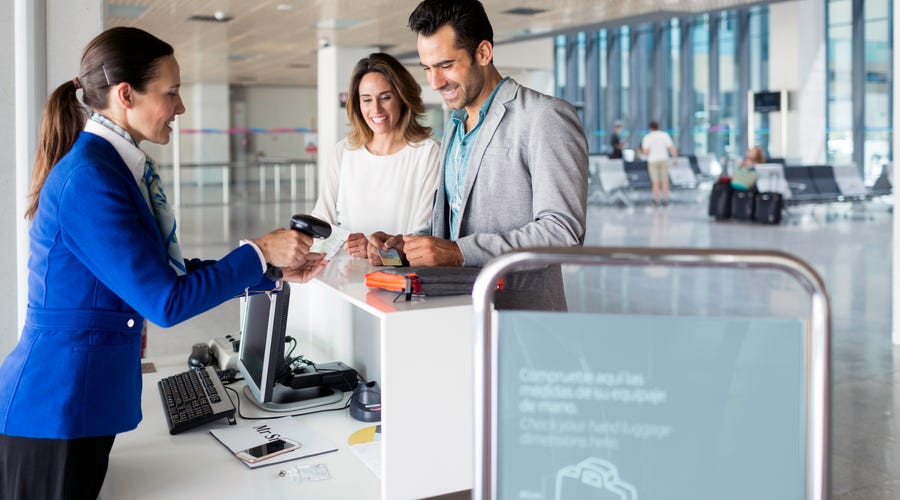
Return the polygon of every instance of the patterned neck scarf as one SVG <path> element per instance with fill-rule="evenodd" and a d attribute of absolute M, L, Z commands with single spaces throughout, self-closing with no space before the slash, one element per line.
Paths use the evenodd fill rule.
<path fill-rule="evenodd" d="M 157 222 L 162 237 L 167 247 L 169 265 L 173 268 L 178 275 L 186 275 L 186 269 L 179 244 L 176 235 L 176 223 L 173 211 L 169 206 L 155 165 L 152 159 L 146 155 L 145 168 L 143 179 L 149 193 L 151 208 Z M 124 138 L 136 147 L 139 147 L 129 133 L 101 114 L 93 112 L 90 119 L 101 124 Z"/>

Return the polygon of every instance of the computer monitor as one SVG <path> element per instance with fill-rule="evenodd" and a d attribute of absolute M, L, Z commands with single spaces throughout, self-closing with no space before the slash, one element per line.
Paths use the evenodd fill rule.
<path fill-rule="evenodd" d="M 251 295 L 242 298 L 242 316 L 241 339 L 237 366 L 245 381 L 244 394 L 249 400 L 265 410 L 285 412 L 299 410 L 332 403 L 342 400 L 342 392 L 323 386 L 294 389 L 283 383 L 284 376 L 290 377 L 289 360 L 285 359 L 286 330 L 290 295 L 290 285 L 285 285 L 280 289 L 269 292 Z"/>

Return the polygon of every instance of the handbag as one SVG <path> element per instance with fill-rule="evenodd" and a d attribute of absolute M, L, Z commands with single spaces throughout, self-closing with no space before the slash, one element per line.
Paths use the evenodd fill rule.
<path fill-rule="evenodd" d="M 742 191 L 749 191 L 755 188 L 757 180 L 757 174 L 754 168 L 750 167 L 738 167 L 731 177 L 731 186 L 735 189 Z"/>
<path fill-rule="evenodd" d="M 430 266 L 417 266 L 402 268 L 391 268 L 370 272 L 365 275 L 365 285 L 370 288 L 377 288 L 401 293 L 406 295 L 406 300 L 410 300 L 412 295 L 427 296 L 471 295 L 475 281 L 482 269 L 478 267 Z M 498 280 L 498 289 L 503 289 L 503 280 Z"/>

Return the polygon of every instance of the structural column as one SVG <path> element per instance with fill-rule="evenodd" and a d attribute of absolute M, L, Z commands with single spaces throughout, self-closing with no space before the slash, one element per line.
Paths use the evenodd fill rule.
<path fill-rule="evenodd" d="M 892 340 L 895 345 L 900 345 L 900 217 L 895 213 L 893 219 L 893 260 L 892 270 L 893 274 L 892 299 L 892 326 Z M 892 102 L 893 124 L 900 124 L 900 108 L 897 104 L 900 93 L 900 51 L 895 44 L 892 56 L 893 60 L 892 69 L 893 74 L 892 83 L 892 89 L 893 97 Z M 896 130 L 892 134 L 894 161 L 892 184 L 896 190 L 900 183 L 900 168 L 897 168 L 897 156 L 900 152 L 900 134 Z M 900 1 L 894 0 L 892 6 L 893 26 L 900 26 Z"/>
<path fill-rule="evenodd" d="M 341 94 L 347 93 L 353 69 L 359 60 L 379 50 L 375 47 L 337 47 L 328 45 L 323 42 L 318 52 L 317 65 L 318 105 L 317 111 L 318 179 L 320 192 L 325 178 L 326 167 L 333 161 L 335 144 L 347 135 L 349 127 L 346 111 L 341 99 Z"/>
<path fill-rule="evenodd" d="M 679 18 L 681 38 L 679 50 L 680 54 L 679 60 L 680 64 L 680 98 L 678 122 L 679 134 L 678 151 L 682 154 L 694 154 L 693 128 L 693 114 L 695 105 L 694 82 L 693 35 L 692 17 Z"/>
<path fill-rule="evenodd" d="M 13 146 L 6 150 L 15 152 L 0 160 L 9 164 L 0 166 L 0 183 L 10 187 L 10 194 L 1 203 L 6 204 L 0 211 L 0 227 L 5 235 L 14 235 L 4 239 L 0 253 L 0 278 L 10 286 L 15 286 L 17 301 L 5 301 L 0 307 L 0 359 L 6 356 L 16 341 L 23 323 L 27 297 L 28 225 L 24 218 L 41 113 L 49 92 L 77 75 L 81 52 L 86 43 L 101 31 L 103 24 L 103 0 L 15 0 L 0 5 L 0 33 L 4 34 L 4 51 L 9 50 L 8 57 L 1 57 L 0 82 L 5 83 L 1 88 L 15 90 L 0 93 L 0 110 L 6 111 L 6 116 L 15 116 L 15 124 L 0 131 L 0 144 Z"/>

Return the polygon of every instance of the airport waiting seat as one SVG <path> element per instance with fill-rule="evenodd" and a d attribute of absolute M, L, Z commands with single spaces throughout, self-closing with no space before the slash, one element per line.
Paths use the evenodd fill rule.
<path fill-rule="evenodd" d="M 690 168 L 694 172 L 695 176 L 700 176 L 704 175 L 699 165 L 698 159 L 697 159 L 696 155 L 691 154 L 683 156 L 688 160 Z"/>
<path fill-rule="evenodd" d="M 625 171 L 624 162 L 622 159 L 611 159 L 604 155 L 602 156 L 589 156 L 589 170 L 592 181 L 591 185 L 592 189 L 592 194 L 598 191 L 592 188 L 596 186 L 606 201 L 613 202 L 617 200 L 628 207 L 632 203 L 625 192 L 629 189 L 629 181 Z"/>
<path fill-rule="evenodd" d="M 669 170 L 669 178 L 671 186 L 675 188 L 692 188 L 697 186 L 698 181 L 693 170 L 691 169 L 689 159 L 685 157 L 679 157 L 671 162 Z"/>
<path fill-rule="evenodd" d="M 589 191 L 592 191 L 597 188 L 600 188 L 599 170 L 596 163 L 601 159 L 606 159 L 607 155 L 594 154 L 589 155 L 588 168 L 588 179 Z"/>
<path fill-rule="evenodd" d="M 696 157 L 697 164 L 701 174 L 705 177 L 716 177 L 724 172 L 722 166 L 715 157 L 716 156 L 708 154 Z"/>
<path fill-rule="evenodd" d="M 784 168 L 783 164 L 777 163 L 762 163 L 755 166 L 757 174 L 757 187 L 760 192 L 773 192 L 780 193 L 784 200 L 789 200 L 792 194 L 788 182 L 785 177 Z"/>
<path fill-rule="evenodd" d="M 647 168 L 647 162 L 642 160 L 627 162 L 624 163 L 625 172 L 628 178 L 630 189 L 643 190 L 650 189 L 652 185 Z"/>
<path fill-rule="evenodd" d="M 881 173 L 873 185 L 868 191 L 869 196 L 874 197 L 892 195 L 892 165 L 890 164 L 883 165 Z"/>
<path fill-rule="evenodd" d="M 843 198 L 835 178 L 833 167 L 828 165 L 818 165 L 816 166 L 808 166 L 809 172 L 817 193 L 817 201 L 837 201 Z"/>
<path fill-rule="evenodd" d="M 819 196 L 812 178 L 810 176 L 810 172 L 808 168 L 804 166 L 792 166 L 783 168 L 784 175 L 791 193 L 791 202 L 804 202 L 817 201 Z"/>
<path fill-rule="evenodd" d="M 868 193 L 861 177 L 858 171 L 854 165 L 847 164 L 843 165 L 833 165 L 834 177 L 842 196 L 848 199 L 863 199 L 867 197 Z"/>

